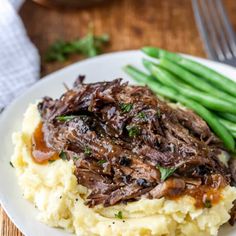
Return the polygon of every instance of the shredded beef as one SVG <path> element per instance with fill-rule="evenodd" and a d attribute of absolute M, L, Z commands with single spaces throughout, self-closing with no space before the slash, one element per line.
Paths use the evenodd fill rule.
<path fill-rule="evenodd" d="M 224 183 L 230 183 L 231 176 L 228 168 L 216 158 L 223 148 L 222 143 L 211 131 L 204 120 L 190 110 L 175 107 L 156 97 L 147 87 L 137 86 L 130 86 L 119 79 L 109 82 L 102 82 L 91 84 L 83 84 L 83 77 L 79 77 L 73 88 L 67 91 L 58 99 L 46 97 L 39 103 L 38 108 L 42 118 L 44 138 L 48 147 L 59 153 L 63 151 L 66 155 L 68 160 L 73 159 L 76 166 L 75 174 L 79 183 L 92 191 L 85 202 L 91 207 L 100 204 L 108 206 L 123 202 L 138 200 L 143 196 L 150 198 L 159 198 L 165 196 L 178 195 L 185 192 L 189 188 L 195 188 L 208 183 L 209 179 L 215 175 L 223 177 L 217 179 L 219 188 Z M 159 166 L 167 169 L 171 168 L 175 170 L 172 175 L 164 181 L 160 172 Z M 64 116 L 71 117 L 67 120 L 57 119 Z"/>

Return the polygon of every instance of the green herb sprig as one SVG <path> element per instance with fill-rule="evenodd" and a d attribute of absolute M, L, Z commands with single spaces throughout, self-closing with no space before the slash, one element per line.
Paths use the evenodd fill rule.
<path fill-rule="evenodd" d="M 60 159 L 65 160 L 67 160 L 67 156 L 65 152 L 63 151 L 61 151 L 59 155 Z"/>
<path fill-rule="evenodd" d="M 175 172 L 176 168 L 165 168 L 158 165 L 157 164 L 156 168 L 159 169 L 161 176 L 161 180 L 164 181 Z"/>
<path fill-rule="evenodd" d="M 129 103 L 122 103 L 120 104 L 120 108 L 123 112 L 127 113 L 131 111 L 133 107 L 133 104 Z"/>
<path fill-rule="evenodd" d="M 207 199 L 206 199 L 204 203 L 204 207 L 207 208 L 211 208 L 212 206 L 211 200 Z"/>
<path fill-rule="evenodd" d="M 128 132 L 129 137 L 134 138 L 138 136 L 140 132 L 140 129 L 136 126 L 135 126 L 130 125 L 126 126 L 126 128 Z"/>
<path fill-rule="evenodd" d="M 10 161 L 9 163 L 12 168 L 14 168 L 14 166 L 12 162 Z"/>
<path fill-rule="evenodd" d="M 56 161 L 57 160 L 48 160 L 49 165 L 50 164 Z"/>
<path fill-rule="evenodd" d="M 108 161 L 101 159 L 103 160 L 99 160 L 97 163 L 100 165 L 102 165 Z"/>
<path fill-rule="evenodd" d="M 79 156 L 73 156 L 73 160 L 75 161 L 79 160 Z"/>
<path fill-rule="evenodd" d="M 84 154 L 87 155 L 91 155 L 92 153 L 92 149 L 89 147 L 85 147 L 84 150 Z"/>
<path fill-rule="evenodd" d="M 138 113 L 137 116 L 139 119 L 146 120 L 147 118 L 146 114 L 142 111 Z"/>
<path fill-rule="evenodd" d="M 59 121 L 65 121 L 63 122 L 68 121 L 69 121 L 77 117 L 72 115 L 70 116 L 58 116 L 55 118 Z"/>
<path fill-rule="evenodd" d="M 118 211 L 120 212 L 114 214 L 116 218 L 121 219 L 123 219 L 123 215 L 122 211 Z"/>
<path fill-rule="evenodd" d="M 107 34 L 103 34 L 99 36 L 95 36 L 90 26 L 90 29 L 86 36 L 82 37 L 84 38 L 77 39 L 73 41 L 67 41 L 59 40 L 54 43 L 51 45 L 46 53 L 45 60 L 48 62 L 58 61 L 63 62 L 67 60 L 71 54 L 80 54 L 86 57 L 93 57 L 101 53 L 103 46 L 109 42 L 109 35 Z"/>

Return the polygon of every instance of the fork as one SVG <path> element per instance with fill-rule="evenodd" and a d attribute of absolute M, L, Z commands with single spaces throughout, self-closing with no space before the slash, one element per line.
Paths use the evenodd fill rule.
<path fill-rule="evenodd" d="M 207 54 L 210 59 L 217 61 L 234 66 L 236 66 L 236 38 L 235 33 L 229 20 L 227 14 L 221 1 L 222 0 L 192 0 L 192 4 L 194 12 L 196 22 L 201 36 L 204 43 L 205 49 Z"/>

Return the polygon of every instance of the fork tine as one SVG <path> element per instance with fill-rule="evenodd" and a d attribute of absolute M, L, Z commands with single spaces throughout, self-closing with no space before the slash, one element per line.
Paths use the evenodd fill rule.
<path fill-rule="evenodd" d="M 225 58 L 223 51 L 223 50 L 220 43 L 216 33 L 216 28 L 211 16 L 209 13 L 210 13 L 210 7 L 212 7 L 208 5 L 209 3 L 209 1 L 204 0 L 200 0 L 200 3 L 203 14 L 207 28 L 210 37 L 210 41 L 212 42 L 216 52 L 217 57 L 218 60 L 223 61 Z"/>
<path fill-rule="evenodd" d="M 216 0 L 216 4 L 219 12 L 220 12 L 222 20 L 222 24 L 223 23 L 226 30 L 229 41 L 233 55 L 236 56 L 236 38 L 235 33 L 229 20 L 224 7 L 221 1 L 222 0 Z"/>
<path fill-rule="evenodd" d="M 210 59 L 214 60 L 216 59 L 216 55 L 214 50 L 210 42 L 210 38 L 209 40 L 208 34 L 204 25 L 204 22 L 202 16 L 200 12 L 200 8 L 198 2 L 198 0 L 192 0 L 192 4 L 195 17 L 199 31 L 203 40 L 204 46 L 208 56 Z"/>
<path fill-rule="evenodd" d="M 222 51 L 224 55 L 227 59 L 231 59 L 233 56 L 231 52 L 229 43 L 228 42 L 226 34 L 224 25 L 222 24 L 221 15 L 221 14 L 218 10 L 218 8 L 216 4 L 216 1 L 208 0 L 208 8 L 210 17 L 214 28 L 216 33 L 215 33 L 218 40 L 218 43 L 220 43 L 222 47 Z"/>

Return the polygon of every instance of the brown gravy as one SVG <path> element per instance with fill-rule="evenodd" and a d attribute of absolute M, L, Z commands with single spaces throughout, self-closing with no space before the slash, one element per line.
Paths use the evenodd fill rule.
<path fill-rule="evenodd" d="M 206 185 L 201 185 L 203 186 L 195 187 L 194 189 L 188 190 L 187 189 L 186 194 L 194 198 L 196 202 L 195 203 L 195 207 L 198 208 L 209 208 L 214 205 L 218 203 L 221 199 L 222 198 L 221 193 L 221 189 L 216 189 Z"/>
<path fill-rule="evenodd" d="M 191 189 L 187 189 L 184 191 L 176 195 L 170 195 L 164 196 L 168 199 L 172 200 L 176 200 L 185 195 L 191 196 L 191 197 L 195 199 L 195 207 L 198 208 L 210 208 L 214 205 L 218 203 L 222 198 L 222 196 L 221 191 L 224 185 L 220 186 L 219 188 L 215 188 L 209 185 L 199 185 L 201 186 L 196 186 Z"/>
<path fill-rule="evenodd" d="M 32 136 L 32 156 L 34 161 L 41 164 L 45 164 L 50 160 L 54 160 L 58 159 L 58 153 L 54 151 L 47 146 L 45 141 L 44 138 L 44 134 L 42 128 L 42 121 L 37 127 L 34 132 Z"/>

